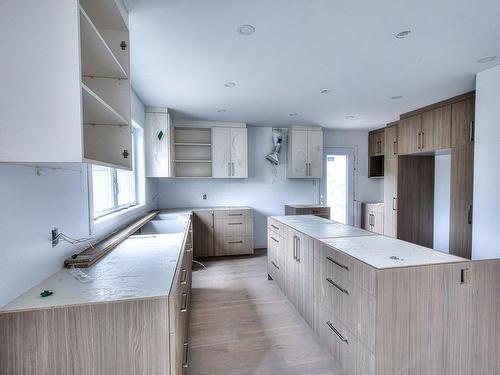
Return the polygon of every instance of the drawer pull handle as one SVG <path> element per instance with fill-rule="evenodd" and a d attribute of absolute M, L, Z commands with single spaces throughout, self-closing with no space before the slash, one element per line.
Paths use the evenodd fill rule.
<path fill-rule="evenodd" d="M 280 269 L 278 265 L 273 261 L 271 261 L 271 264 L 276 268 L 279 270 Z"/>
<path fill-rule="evenodd" d="M 336 261 L 332 258 L 328 256 L 325 258 L 330 261 L 336 265 L 348 271 L 349 271 L 349 268 L 347 266 L 343 265 Z"/>
<path fill-rule="evenodd" d="M 276 225 L 271 224 L 271 227 L 277 230 L 279 230 L 279 227 L 275 226 Z"/>
<path fill-rule="evenodd" d="M 188 298 L 188 294 L 186 293 L 182 293 L 181 309 L 179 310 L 182 312 L 187 312 Z"/>
<path fill-rule="evenodd" d="M 241 225 L 244 223 L 240 222 L 236 222 L 238 223 L 228 223 L 228 225 Z"/>
<path fill-rule="evenodd" d="M 185 269 L 182 269 L 180 285 L 181 284 L 183 285 L 186 284 L 187 280 L 187 269 L 183 268 Z"/>
<path fill-rule="evenodd" d="M 229 216 L 243 216 L 243 214 L 241 213 L 235 213 L 231 214 L 231 213 L 227 215 Z"/>
<path fill-rule="evenodd" d="M 182 368 L 188 368 L 188 364 L 189 350 L 189 342 L 188 344 L 187 342 L 183 344 L 183 359 Z"/>
<path fill-rule="evenodd" d="M 329 328 L 340 338 L 340 340 L 347 344 L 348 344 L 348 340 L 336 329 L 330 321 L 327 321 L 326 323 Z"/>
<path fill-rule="evenodd" d="M 274 241 L 278 243 L 280 243 L 278 242 L 280 241 L 275 238 L 271 236 L 270 238 Z"/>
<path fill-rule="evenodd" d="M 243 243 L 243 241 L 241 240 L 237 240 L 239 241 L 229 241 L 226 243 L 230 244 L 234 244 Z"/>
<path fill-rule="evenodd" d="M 348 290 L 341 287 L 337 284 L 330 278 L 326 278 L 327 283 L 328 282 L 340 291 L 345 294 L 349 295 L 349 294 Z"/>

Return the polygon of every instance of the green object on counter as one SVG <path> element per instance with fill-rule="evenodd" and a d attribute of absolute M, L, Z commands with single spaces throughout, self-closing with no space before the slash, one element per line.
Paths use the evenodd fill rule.
<path fill-rule="evenodd" d="M 47 297 L 53 294 L 53 292 L 48 290 L 45 290 L 41 292 L 40 295 L 43 298 Z"/>
<path fill-rule="evenodd" d="M 74 254 L 70 257 L 73 259 L 76 259 L 77 258 L 79 254 Z"/>
<path fill-rule="evenodd" d="M 160 140 L 162 139 L 164 135 L 163 131 L 160 131 L 157 135 L 158 140 L 162 141 Z"/>

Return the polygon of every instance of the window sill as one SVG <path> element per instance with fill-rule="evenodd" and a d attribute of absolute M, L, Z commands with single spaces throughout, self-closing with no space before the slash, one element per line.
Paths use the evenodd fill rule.
<path fill-rule="evenodd" d="M 131 207 L 114 212 L 96 219 L 91 219 L 91 235 L 97 231 L 105 230 L 112 226 L 120 225 L 131 219 L 135 215 L 141 212 L 146 210 L 146 204 L 140 204 Z"/>

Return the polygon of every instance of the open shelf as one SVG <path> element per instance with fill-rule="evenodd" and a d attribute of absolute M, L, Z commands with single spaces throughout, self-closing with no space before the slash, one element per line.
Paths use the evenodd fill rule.
<path fill-rule="evenodd" d="M 212 176 L 212 170 L 210 161 L 180 161 L 176 160 L 175 167 L 175 177 L 194 178 L 208 178 Z"/>
<path fill-rule="evenodd" d="M 80 27 L 81 53 L 82 75 L 87 76 L 127 79 L 128 77 L 127 73 L 94 24 L 82 7 L 80 5 Z"/>
<path fill-rule="evenodd" d="M 128 32 L 128 26 L 121 11 L 115 0 L 104 1 L 100 0 L 80 0 L 80 4 L 89 16 L 94 21 L 93 23 L 100 29 L 118 30 L 121 31 Z"/>
<path fill-rule="evenodd" d="M 210 147 L 211 145 L 211 143 L 199 143 L 181 142 L 177 142 L 176 141 L 175 146 L 193 146 L 206 147 Z"/>
<path fill-rule="evenodd" d="M 182 160 L 175 160 L 176 163 L 211 163 L 211 160 L 197 160 L 193 159 L 193 160 L 188 159 L 184 159 Z"/>
<path fill-rule="evenodd" d="M 369 157 L 369 172 L 368 177 L 371 178 L 383 178 L 384 176 L 384 156 L 373 156 Z"/>
<path fill-rule="evenodd" d="M 195 178 L 212 177 L 211 142 L 211 128 L 174 127 L 174 151 L 175 177 Z"/>
<path fill-rule="evenodd" d="M 129 125 L 127 120 L 84 84 L 81 84 L 82 90 L 83 122 L 85 124 L 114 125 Z"/>

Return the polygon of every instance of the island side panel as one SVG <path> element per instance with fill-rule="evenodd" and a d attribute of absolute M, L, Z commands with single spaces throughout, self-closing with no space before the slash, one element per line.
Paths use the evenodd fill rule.
<path fill-rule="evenodd" d="M 500 260 L 471 261 L 472 302 L 470 305 L 471 326 L 470 333 L 470 361 L 472 368 L 471 373 L 475 375 L 487 375 L 500 374 Z"/>
<path fill-rule="evenodd" d="M 168 302 L 166 298 L 160 298 L 86 305 L 21 312 L 0 313 L 0 337 L 2 344 L 0 355 L 0 374 L 51 374 L 55 375 L 74 374 L 169 374 L 169 364 L 168 355 L 169 347 Z"/>

